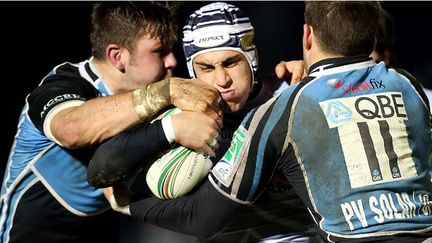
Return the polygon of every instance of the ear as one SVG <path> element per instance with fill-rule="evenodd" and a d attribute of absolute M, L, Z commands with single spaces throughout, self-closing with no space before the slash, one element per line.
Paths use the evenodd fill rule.
<path fill-rule="evenodd" d="M 125 49 L 121 47 L 117 44 L 109 44 L 106 49 L 106 56 L 109 61 L 112 65 L 113 66 L 120 71 L 123 72 L 125 68 L 124 62 L 122 57 L 124 50 Z"/>
<path fill-rule="evenodd" d="M 306 50 L 310 50 L 312 47 L 313 34 L 313 30 L 311 26 L 307 24 L 304 24 L 303 44 L 303 45 Z"/>

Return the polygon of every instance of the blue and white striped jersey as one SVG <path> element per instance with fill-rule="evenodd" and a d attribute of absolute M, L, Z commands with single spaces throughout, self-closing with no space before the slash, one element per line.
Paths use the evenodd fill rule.
<path fill-rule="evenodd" d="M 87 216 L 97 214 L 109 209 L 109 205 L 105 199 L 102 190 L 90 186 L 87 181 L 87 166 L 92 154 L 92 149 L 83 149 L 69 150 L 56 144 L 44 128 L 51 113 L 65 108 L 82 104 L 86 100 L 102 95 L 110 95 L 109 91 L 104 85 L 101 78 L 96 75 L 90 60 L 77 64 L 65 63 L 58 66 L 44 78 L 37 88 L 27 97 L 26 103 L 20 116 L 17 132 L 9 157 L 1 190 L 0 211 L 0 238 L 7 242 L 16 208 L 21 199 L 22 195 L 38 182 L 41 182 L 60 203 L 65 208 L 70 212 L 79 216 Z"/>
<path fill-rule="evenodd" d="M 213 169 L 209 178 L 214 187 L 225 196 L 239 203 L 246 204 L 254 202 L 265 189 L 274 172 L 279 169 L 284 173 L 306 206 L 325 237 L 330 240 L 391 236 L 400 233 L 420 234 L 432 231 L 432 212 L 430 167 L 428 160 L 431 150 L 430 111 L 421 91 L 412 77 L 400 71 L 386 68 L 384 63 L 377 63 L 368 58 L 330 58 L 313 65 L 307 78 L 286 90 L 282 94 L 249 113 L 235 133 L 229 150 Z"/>

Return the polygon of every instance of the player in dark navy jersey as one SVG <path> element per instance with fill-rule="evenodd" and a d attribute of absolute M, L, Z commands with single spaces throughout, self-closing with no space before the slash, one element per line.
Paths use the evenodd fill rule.
<path fill-rule="evenodd" d="M 307 207 L 324 240 L 331 242 L 337 241 L 360 242 L 420 242 L 430 240 L 432 232 L 431 185 L 429 158 L 432 143 L 431 136 L 430 110 L 427 99 L 417 81 L 406 72 L 386 67 L 385 62 L 377 63 L 368 57 L 374 47 L 377 22 L 381 8 L 378 2 L 306 2 L 303 44 L 304 58 L 309 75 L 299 83 L 286 89 L 282 94 L 249 113 L 235 133 L 229 150 L 212 170 L 208 180 L 193 194 L 165 202 L 152 197 L 130 203 L 130 213 L 144 221 L 184 233 L 206 237 L 217 233 L 231 221 L 243 207 L 256 201 L 264 192 L 272 175 L 278 170 L 285 174 L 296 192 Z"/>
<path fill-rule="evenodd" d="M 109 222 L 114 222 L 101 214 L 109 209 L 109 205 L 100 189 L 90 186 L 87 181 L 87 166 L 96 145 L 102 141 L 122 131 L 133 127 L 171 103 L 189 109 L 207 112 L 212 118 L 202 125 L 212 131 L 217 130 L 218 113 L 213 109 L 219 95 L 216 90 L 197 81 L 170 78 L 172 69 L 177 65 L 171 48 L 176 38 L 175 20 L 169 10 L 156 4 L 145 2 L 140 3 L 120 2 L 114 3 L 96 4 L 93 10 L 91 39 L 93 57 L 78 64 L 64 63 L 54 68 L 27 97 L 25 106 L 20 116 L 17 133 L 9 157 L 1 189 L 0 208 L 0 242 L 98 242 L 116 241 L 108 232 L 115 233 L 117 230 L 109 230 Z M 163 130 L 162 124 L 155 124 L 159 130 Z M 197 90 L 195 94 L 189 90 Z M 97 230 L 103 230 L 101 235 Z"/>
<path fill-rule="evenodd" d="M 256 71 L 258 67 L 255 47 L 253 43 L 253 28 L 249 20 L 240 9 L 230 4 L 220 3 L 213 3 L 204 6 L 189 16 L 183 29 L 184 36 L 183 44 L 190 76 L 198 78 L 218 89 L 226 105 L 224 120 L 224 125 L 220 133 L 219 144 L 214 161 L 218 161 L 229 147 L 234 132 L 247 113 L 252 109 L 262 104 L 288 87 L 287 83 L 272 77 L 257 77 Z M 212 242 L 239 242 L 243 241 L 254 242 L 270 237 L 274 240 L 288 240 L 298 242 L 309 242 L 316 233 L 312 230 L 308 232 L 308 224 L 312 224 L 305 209 L 287 181 L 283 176 L 275 177 L 270 183 L 270 188 L 254 207 L 244 209 L 240 217 L 216 237 Z M 148 147 L 141 149 L 142 144 L 147 144 L 146 139 L 156 140 L 149 132 L 150 128 L 144 125 L 137 130 L 126 132 L 104 143 L 96 152 L 89 167 L 89 181 L 98 187 L 105 187 L 125 180 L 133 184 L 129 188 L 135 192 L 145 193 L 146 184 L 145 180 L 146 170 L 142 170 L 139 174 L 132 179 L 126 179 L 135 173 L 145 161 L 152 161 L 152 156 Z M 142 238 L 144 242 L 150 238 L 153 231 L 147 226 L 142 232 Z M 179 236 L 166 241 L 186 242 L 195 241 L 196 239 Z M 299 68 L 300 76 L 303 72 L 303 65 L 292 65 Z M 162 234 L 169 235 L 173 234 L 157 230 L 160 239 Z M 167 141 L 158 145 L 162 149 L 166 149 Z M 219 34 L 220 38 L 210 38 Z M 139 241 L 138 237 L 132 240 Z"/>

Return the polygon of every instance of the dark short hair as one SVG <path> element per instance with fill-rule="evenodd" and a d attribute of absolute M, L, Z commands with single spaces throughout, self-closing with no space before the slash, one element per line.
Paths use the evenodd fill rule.
<path fill-rule="evenodd" d="M 345 56 L 369 55 L 373 51 L 377 32 L 378 23 L 380 15 L 381 9 L 379 2 L 375 1 L 331 1 L 329 2 L 320 1 L 316 2 L 306 2 L 305 9 L 305 22 L 312 27 L 315 35 L 318 39 L 320 45 L 324 51 L 335 54 L 339 54 Z"/>
<path fill-rule="evenodd" d="M 105 55 L 105 49 L 110 44 L 118 44 L 124 47 L 128 50 L 133 53 L 135 50 L 136 41 L 144 35 L 149 34 L 151 38 L 159 38 L 163 48 L 167 48 L 171 49 L 176 39 L 177 27 L 175 19 L 172 12 L 167 8 L 158 4 L 150 2 L 141 1 L 139 2 L 109 2 L 97 3 L 93 6 L 92 19 L 92 31 L 90 37 L 92 48 L 92 55 L 97 59 L 103 59 Z"/>
<path fill-rule="evenodd" d="M 390 13 L 383 9 L 382 9 L 379 22 L 378 21 L 377 40 L 375 50 L 378 54 L 382 56 L 385 51 L 387 51 L 391 54 L 390 57 L 390 62 L 391 64 L 394 60 L 393 61 L 394 55 L 393 50 L 395 45 L 396 39 L 396 35 L 395 22 L 394 18 L 390 15 Z"/>

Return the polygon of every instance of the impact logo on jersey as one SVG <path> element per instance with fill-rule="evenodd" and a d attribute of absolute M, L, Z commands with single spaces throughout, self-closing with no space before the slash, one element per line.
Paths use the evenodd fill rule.
<path fill-rule="evenodd" d="M 241 162 L 245 160 L 244 155 L 246 150 L 249 145 L 250 140 L 250 136 L 247 130 L 242 126 L 240 126 L 233 135 L 233 139 L 230 146 L 229 150 L 225 154 L 221 160 L 213 167 L 212 172 L 213 174 L 224 186 L 229 187 L 238 169 Z"/>

